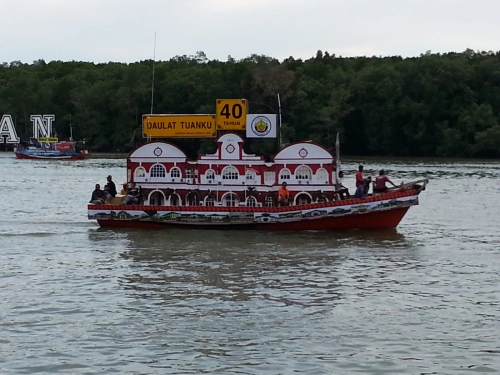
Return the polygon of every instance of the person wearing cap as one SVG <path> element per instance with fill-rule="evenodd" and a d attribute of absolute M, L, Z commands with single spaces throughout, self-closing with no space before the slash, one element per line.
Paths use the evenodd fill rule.
<path fill-rule="evenodd" d="M 122 184 L 122 188 L 120 192 L 120 195 L 125 195 L 126 197 L 128 190 L 128 186 L 127 182 L 125 182 Z"/>
<path fill-rule="evenodd" d="M 112 198 L 116 196 L 117 192 L 115 184 L 112 180 L 112 176 L 110 175 L 108 175 L 107 179 L 107 183 L 105 189 L 107 193 L 107 199 L 108 201 Z"/>
<path fill-rule="evenodd" d="M 374 193 L 382 193 L 388 190 L 386 183 L 387 181 L 395 187 L 397 186 L 389 179 L 384 170 L 380 170 L 378 175 L 375 179 L 375 184 L 373 190 Z"/>
<path fill-rule="evenodd" d="M 132 182 L 130 188 L 130 189 L 122 204 L 126 205 L 133 204 L 138 204 L 139 202 L 140 197 L 140 193 L 139 189 L 137 189 L 135 184 L 136 183 Z"/>

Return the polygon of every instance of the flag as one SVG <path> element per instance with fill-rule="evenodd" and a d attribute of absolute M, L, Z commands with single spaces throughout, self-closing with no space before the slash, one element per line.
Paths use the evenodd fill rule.
<path fill-rule="evenodd" d="M 277 138 L 277 127 L 276 114 L 247 114 L 246 138 Z"/>

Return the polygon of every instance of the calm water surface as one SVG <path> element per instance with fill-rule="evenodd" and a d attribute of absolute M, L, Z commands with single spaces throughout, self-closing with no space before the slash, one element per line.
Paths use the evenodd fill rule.
<path fill-rule="evenodd" d="M 110 173 L 118 184 L 126 178 L 125 159 L 93 159 L 79 162 L 47 162 L 16 160 L 12 153 L 0 153 L 1 190 L 4 194 L 0 206 L 0 374 L 419 374 L 500 374 L 500 224 L 500 162 L 372 161 L 364 169 L 373 176 L 383 166 L 395 182 L 429 177 L 428 189 L 421 195 L 421 206 L 412 207 L 396 231 L 303 232 L 281 233 L 229 231 L 183 231 L 103 230 L 86 218 L 86 207 L 95 183 L 103 184 Z M 357 160 L 343 164 L 348 186 L 353 187 Z"/>

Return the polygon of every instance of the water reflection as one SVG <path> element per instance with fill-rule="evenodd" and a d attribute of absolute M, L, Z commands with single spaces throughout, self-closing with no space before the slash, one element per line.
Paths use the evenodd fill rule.
<path fill-rule="evenodd" d="M 398 254 L 397 249 L 408 247 L 404 236 L 396 231 L 307 232 L 282 233 L 247 231 L 184 231 L 106 230 L 97 230 L 90 238 L 96 241 L 108 241 L 110 236 L 120 237 L 125 243 L 126 251 L 120 252 L 120 257 L 129 262 L 130 272 L 124 272 L 119 281 L 124 290 L 132 291 L 133 298 L 156 300 L 160 303 L 198 300 L 225 302 L 238 302 L 263 300 L 284 305 L 311 306 L 330 304 L 342 298 L 342 287 L 340 279 L 345 278 L 346 263 L 351 263 L 355 257 L 379 259 L 401 263 L 402 254 Z"/>

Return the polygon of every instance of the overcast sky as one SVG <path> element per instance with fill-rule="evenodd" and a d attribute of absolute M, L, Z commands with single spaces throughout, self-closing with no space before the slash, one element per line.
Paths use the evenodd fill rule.
<path fill-rule="evenodd" d="M 500 51 L 500 0 L 177 0 L 0 0 L 0 62 L 21 61 L 28 64 L 41 58 L 48 62 L 53 60 L 103 62 L 134 62 L 153 58 L 156 32 L 156 60 L 166 60 L 179 55 L 193 55 L 202 50 L 210 60 L 226 61 L 229 55 L 238 60 L 255 54 L 269 56 L 282 60 L 288 57 L 307 59 L 314 56 L 319 49 L 340 56 L 417 56 L 430 50 L 434 53 L 461 52 L 468 48 L 483 51 Z"/>

